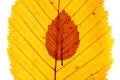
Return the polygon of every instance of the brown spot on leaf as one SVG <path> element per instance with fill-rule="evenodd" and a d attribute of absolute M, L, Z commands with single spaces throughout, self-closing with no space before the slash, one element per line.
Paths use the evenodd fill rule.
<path fill-rule="evenodd" d="M 50 2 L 53 6 L 54 2 L 53 1 Z"/>
<path fill-rule="evenodd" d="M 77 31 L 77 27 L 65 11 L 63 10 L 56 18 L 56 19 L 52 21 L 52 23 L 48 26 L 48 30 L 46 34 L 46 47 L 48 51 L 49 55 L 58 60 L 60 60 L 62 56 L 63 61 L 65 59 L 67 59 L 73 56 L 75 53 L 79 43 L 79 32 Z"/>
<path fill-rule="evenodd" d="M 93 12 L 92 14 L 94 15 L 97 14 Z"/>

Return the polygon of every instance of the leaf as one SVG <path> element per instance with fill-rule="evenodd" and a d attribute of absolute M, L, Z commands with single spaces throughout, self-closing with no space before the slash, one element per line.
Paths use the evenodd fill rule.
<path fill-rule="evenodd" d="M 106 80 L 106 76 L 107 72 L 111 65 L 113 61 L 111 58 L 111 49 L 113 44 L 113 40 L 110 35 L 111 31 L 111 27 L 108 25 L 107 20 L 108 13 L 104 10 L 103 5 L 103 0 L 17 0 L 15 5 L 13 5 L 12 11 L 12 15 L 9 19 L 9 33 L 8 38 L 9 44 L 8 53 L 10 60 L 12 69 L 11 70 L 15 80 L 93 80 Z M 63 50 L 69 50 L 73 52 L 69 52 L 65 53 L 66 57 L 62 56 L 64 55 Z M 70 46 L 62 47 L 61 48 L 61 44 L 62 46 L 66 44 L 66 46 L 68 42 Z M 69 34 L 69 36 L 66 40 L 65 42 L 64 37 L 65 36 Z M 72 45 L 71 36 L 73 39 L 73 43 L 77 43 L 74 45 Z M 64 29 L 66 31 L 65 35 L 63 34 Z M 71 25 L 73 25 L 71 30 L 67 30 L 70 29 Z M 50 50 L 57 51 L 55 52 L 50 52 Z M 60 31 L 54 31 L 58 29 L 58 28 L 58 26 Z M 54 34 L 57 36 L 55 37 L 53 32 L 58 32 Z M 69 47 L 73 46 L 75 49 Z M 67 26 L 61 26 L 59 25 L 64 25 L 63 24 Z M 73 32 L 71 34 L 68 32 Z M 56 55 L 57 53 L 57 57 L 55 57 Z M 69 19 L 68 21 L 66 20 Z M 54 45 L 52 44 L 55 43 Z"/>
<path fill-rule="evenodd" d="M 52 24 L 48 26 L 48 32 L 46 34 L 46 47 L 50 55 L 54 58 L 58 60 L 63 59 L 67 59 L 74 55 L 77 47 L 78 47 L 79 41 L 79 34 L 77 30 L 77 26 L 75 24 L 74 26 L 73 20 L 72 22 L 70 18 L 67 14 L 64 10 L 63 10 L 57 17 L 53 22 L 52 20 Z"/>

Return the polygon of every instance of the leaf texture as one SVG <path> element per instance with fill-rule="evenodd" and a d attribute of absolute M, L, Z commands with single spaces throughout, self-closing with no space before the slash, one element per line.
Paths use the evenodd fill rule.
<path fill-rule="evenodd" d="M 12 15 L 9 19 L 9 33 L 8 38 L 9 44 L 8 53 L 10 60 L 12 68 L 11 71 L 13 75 L 15 80 L 106 80 L 106 76 L 107 72 L 111 65 L 113 61 L 111 58 L 111 50 L 113 42 L 113 40 L 110 35 L 111 31 L 111 27 L 108 25 L 107 20 L 108 13 L 104 10 L 103 5 L 103 0 L 17 0 L 15 4 L 12 8 Z M 62 40 L 59 36 L 59 31 L 58 33 L 57 38 L 52 35 L 50 35 L 51 31 L 55 32 L 56 27 L 60 27 L 59 26 L 55 26 L 54 22 L 57 21 L 57 17 L 58 15 L 64 13 L 70 18 L 70 19 L 75 28 L 73 31 L 76 31 L 74 36 L 73 37 L 77 35 L 73 40 L 77 41 L 76 50 L 72 51 L 74 52 L 73 56 L 63 59 L 63 65 L 61 65 L 61 55 L 59 54 L 57 59 L 60 59 L 56 61 L 55 56 L 56 53 L 54 53 L 54 56 L 49 56 L 52 55 L 49 50 L 54 50 L 56 49 L 55 45 L 51 44 L 50 44 L 53 39 L 53 44 L 56 39 L 60 40 L 61 41 Z M 65 24 L 67 23 L 65 16 L 64 18 L 63 16 L 63 20 L 56 22 L 57 23 L 61 23 L 65 21 L 64 25 Z M 60 26 L 61 27 L 66 28 L 63 30 L 67 31 L 67 27 Z M 67 37 L 67 41 L 62 45 L 70 41 Z M 70 52 L 69 51 L 66 55 L 68 56 Z M 69 21 L 67 25 L 71 24 L 70 23 Z M 69 47 L 68 45 L 64 48 Z M 48 28 L 52 28 L 51 30 Z M 70 49 L 68 48 L 68 50 L 72 50 Z M 60 19 L 62 18 L 61 16 Z M 49 26 L 52 25 L 51 27 Z M 49 44 L 47 43 L 50 42 Z M 69 45 L 71 44 L 70 42 Z M 49 46 L 50 48 L 47 47 Z"/>

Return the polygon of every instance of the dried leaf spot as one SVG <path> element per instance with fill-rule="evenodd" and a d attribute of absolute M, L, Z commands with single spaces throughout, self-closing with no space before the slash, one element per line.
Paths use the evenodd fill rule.
<path fill-rule="evenodd" d="M 92 14 L 94 15 L 97 14 L 93 12 Z"/>
<path fill-rule="evenodd" d="M 46 34 L 46 47 L 50 56 L 52 56 L 54 59 L 59 60 L 62 58 L 63 60 L 67 59 L 71 57 L 75 54 L 77 48 L 80 41 L 79 40 L 79 32 L 77 31 L 77 27 L 65 11 L 63 10 L 56 18 L 56 19 L 52 21 L 51 25 L 48 26 L 48 30 Z"/>
<path fill-rule="evenodd" d="M 53 1 L 50 2 L 53 6 L 54 2 Z"/>

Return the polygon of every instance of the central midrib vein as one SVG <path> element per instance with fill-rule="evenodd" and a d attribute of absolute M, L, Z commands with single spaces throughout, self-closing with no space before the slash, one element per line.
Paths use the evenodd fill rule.
<path fill-rule="evenodd" d="M 60 0 L 58 0 L 58 15 L 57 19 L 58 17 L 57 22 L 57 31 L 59 36 L 60 34 L 60 39 L 58 35 L 57 39 L 57 43 L 56 48 L 57 46 L 55 57 L 55 68 L 54 72 L 55 76 L 54 74 L 54 80 L 56 80 L 56 76 L 57 62 L 58 50 L 59 48 L 57 47 L 60 47 L 61 61 L 61 65 L 63 65 L 63 57 L 62 52 L 63 48 L 62 47 L 63 39 L 63 35 L 62 34 L 63 30 L 61 26 L 59 26 L 59 14 L 60 10 L 59 12 L 60 8 Z"/>

